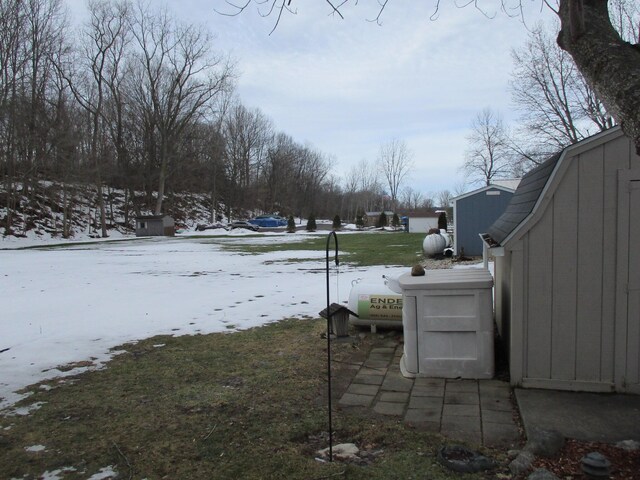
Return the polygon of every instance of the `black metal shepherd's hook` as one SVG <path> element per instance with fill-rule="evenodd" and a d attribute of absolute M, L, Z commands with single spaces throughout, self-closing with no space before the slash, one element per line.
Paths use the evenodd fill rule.
<path fill-rule="evenodd" d="M 339 265 L 338 252 L 338 239 L 335 231 L 331 231 L 327 237 L 326 248 L 326 289 L 327 311 L 327 358 L 328 380 L 328 408 L 329 430 L 329 461 L 332 462 L 332 449 L 333 445 L 332 424 L 332 400 L 331 377 L 331 325 L 330 302 L 329 273 L 329 248 L 331 236 L 333 235 L 335 242 L 335 263 L 337 267 Z"/>

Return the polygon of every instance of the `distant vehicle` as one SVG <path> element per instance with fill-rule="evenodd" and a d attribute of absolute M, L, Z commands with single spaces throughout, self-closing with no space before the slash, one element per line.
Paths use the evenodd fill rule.
<path fill-rule="evenodd" d="M 265 228 L 271 228 L 285 226 L 287 225 L 287 220 L 282 217 L 274 215 L 261 215 L 249 220 L 249 223 Z"/>
<path fill-rule="evenodd" d="M 201 231 L 217 229 L 223 229 L 227 230 L 227 226 L 219 222 L 216 222 L 216 223 L 204 225 L 202 224 L 198 224 L 195 228 L 196 231 Z"/>
<path fill-rule="evenodd" d="M 250 230 L 254 231 L 258 231 L 260 227 L 249 222 L 245 221 L 236 221 L 229 224 L 229 228 L 232 229 L 241 228 Z"/>

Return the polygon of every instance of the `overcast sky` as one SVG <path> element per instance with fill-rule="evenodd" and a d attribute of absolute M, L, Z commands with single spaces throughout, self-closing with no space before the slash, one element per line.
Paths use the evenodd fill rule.
<path fill-rule="evenodd" d="M 270 35 L 276 16 L 262 18 L 253 3 L 240 16 L 230 17 L 217 14 L 214 9 L 230 13 L 235 10 L 223 0 L 183 0 L 166 4 L 181 19 L 206 25 L 217 36 L 215 49 L 232 54 L 239 72 L 237 91 L 246 107 L 259 108 L 272 119 L 277 129 L 290 135 L 298 142 L 311 144 L 334 159 L 334 173 L 342 177 L 363 158 L 374 163 L 381 145 L 395 138 L 405 141 L 414 156 L 414 170 L 405 183 L 426 195 L 443 189 L 456 190 L 464 179 L 461 169 L 472 118 L 486 106 L 500 111 L 508 123 L 517 116 L 511 104 L 508 84 L 512 67 L 510 49 L 524 44 L 528 32 L 522 22 L 499 13 L 491 20 L 472 7 L 456 8 L 453 0 L 444 0 L 435 21 L 430 20 L 435 4 L 433 0 L 391 0 L 383 13 L 381 26 L 369 21 L 378 14 L 378 1 L 366 0 L 343 7 L 344 21 L 331 13 L 324 0 L 293 0 L 292 6 L 297 5 L 297 15 L 284 15 L 277 29 Z M 530 0 L 526 20 L 531 25 L 543 18 L 550 19 L 552 15 L 547 9 L 540 14 L 540 0 Z M 79 10 L 82 0 L 68 0 L 73 12 Z M 492 13 L 499 0 L 486 0 L 487 11 Z M 159 0 L 150 0 L 151 4 L 164 4 Z"/>

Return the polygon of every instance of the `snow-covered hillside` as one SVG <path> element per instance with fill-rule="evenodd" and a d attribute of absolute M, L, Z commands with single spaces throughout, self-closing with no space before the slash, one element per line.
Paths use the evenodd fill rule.
<path fill-rule="evenodd" d="M 65 239 L 65 208 L 67 213 L 68 223 L 68 238 L 74 240 L 83 240 L 101 237 L 100 222 L 100 211 L 96 189 L 92 186 L 84 184 L 64 184 L 57 182 L 41 181 L 36 185 L 26 189 L 19 185 L 17 199 L 12 209 L 11 235 L 6 236 L 7 208 L 7 196 L 3 185 L 0 185 L 0 237 L 9 240 L 21 238 L 35 240 Z M 103 191 L 108 234 L 111 239 L 133 234 L 135 215 L 152 213 L 145 205 L 153 202 L 145 201 L 143 192 L 136 192 L 134 202 L 128 193 L 122 190 L 105 187 Z M 192 230 L 199 223 L 210 223 L 211 214 L 209 197 L 202 194 L 169 194 L 165 198 L 164 207 L 165 213 L 172 215 L 178 225 Z"/>

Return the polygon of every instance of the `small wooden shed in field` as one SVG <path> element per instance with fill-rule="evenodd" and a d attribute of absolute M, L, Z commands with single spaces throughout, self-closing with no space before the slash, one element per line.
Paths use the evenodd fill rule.
<path fill-rule="evenodd" d="M 365 226 L 376 226 L 380 218 L 382 211 L 370 211 L 365 213 L 363 217 L 363 221 Z M 384 211 L 385 217 L 386 215 L 387 225 L 390 225 L 393 217 L 394 213 L 393 211 Z"/>
<path fill-rule="evenodd" d="M 631 141 L 616 127 L 568 147 L 526 175 L 518 187 L 506 211 L 488 230 L 484 238 L 495 258 L 495 298 L 496 320 L 502 339 L 508 345 L 511 383 L 525 387 L 588 391 L 640 392 L 640 160 Z"/>
<path fill-rule="evenodd" d="M 175 236 L 175 226 L 174 219 L 167 215 L 147 215 L 136 217 L 136 237 L 145 236 Z"/>
<path fill-rule="evenodd" d="M 507 208 L 515 189 L 499 185 L 489 185 L 453 198 L 454 236 L 454 255 L 461 255 L 464 249 L 464 255 L 471 256 L 478 256 L 483 254 L 483 244 L 480 234 L 486 232 L 489 226 L 493 224 Z"/>

